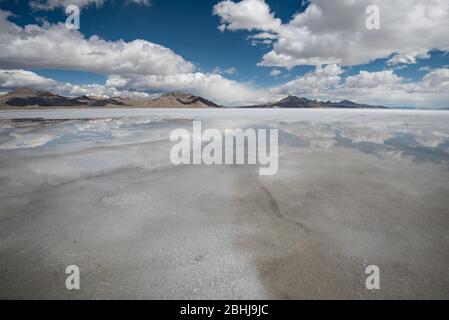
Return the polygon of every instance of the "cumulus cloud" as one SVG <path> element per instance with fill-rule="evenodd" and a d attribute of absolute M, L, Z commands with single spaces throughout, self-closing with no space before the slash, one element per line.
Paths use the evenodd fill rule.
<path fill-rule="evenodd" d="M 348 77 L 342 87 L 337 90 L 347 95 L 352 95 L 360 97 L 364 102 L 377 101 L 378 104 L 389 103 L 394 106 L 398 106 L 435 107 L 447 107 L 449 99 L 449 69 L 445 68 L 437 68 L 427 73 L 420 81 L 414 82 L 408 82 L 408 80 L 398 76 L 394 72 L 389 70 L 370 73 L 364 72 L 355 77 Z"/>
<path fill-rule="evenodd" d="M 237 73 L 237 69 L 235 67 L 231 67 L 227 69 L 224 71 L 224 72 L 229 75 L 233 75 Z"/>
<path fill-rule="evenodd" d="M 325 92 L 334 89 L 341 81 L 341 75 L 343 72 L 341 68 L 335 64 L 328 65 L 323 68 L 319 67 L 314 72 L 310 72 L 293 80 L 272 89 L 272 92 L 276 94 L 294 94 L 299 95 Z"/>
<path fill-rule="evenodd" d="M 0 86 L 9 88 L 27 86 L 42 89 L 54 90 L 59 93 L 71 94 L 116 95 L 130 94 L 136 90 L 138 95 L 147 92 L 178 90 L 185 90 L 225 104 L 243 104 L 262 101 L 267 94 L 248 85 L 230 80 L 219 74 L 208 74 L 197 72 L 194 64 L 184 59 L 169 49 L 145 40 L 123 41 L 106 41 L 95 35 L 87 39 L 79 31 L 67 29 L 64 24 L 29 25 L 21 27 L 8 20 L 10 13 L 0 10 L 0 68 L 5 68 Z M 85 71 L 108 75 L 108 82 L 104 85 L 87 85 L 81 86 L 60 84 L 23 70 L 27 68 L 42 68 Z M 236 68 L 228 68 L 223 73 L 230 75 L 236 72 Z M 11 69 L 8 74 L 6 69 Z"/>
<path fill-rule="evenodd" d="M 214 14 L 220 17 L 222 31 L 246 30 L 258 32 L 247 37 L 252 45 L 265 44 L 270 46 L 271 50 L 263 56 L 258 65 L 263 66 L 292 68 L 299 65 L 315 65 L 317 69 L 284 84 L 271 89 L 272 94 L 277 97 L 287 94 L 303 95 L 312 98 L 323 100 L 338 100 L 349 99 L 364 103 L 395 106 L 446 107 L 449 99 L 448 88 L 448 68 L 429 70 L 422 80 L 413 83 L 399 76 L 392 70 L 387 70 L 372 72 L 362 71 L 358 74 L 344 77 L 342 67 L 366 64 L 380 58 L 388 58 L 387 64 L 399 69 L 403 65 L 417 63 L 418 59 L 429 59 L 431 50 L 449 51 L 449 39 L 446 34 L 449 29 L 449 1 L 445 0 L 369 0 L 347 1 L 310 0 L 305 11 L 296 13 L 288 22 L 282 23 L 264 0 L 251 0 L 233 1 L 228 0 L 219 2 L 214 8 Z M 367 30 L 366 25 L 367 14 L 365 9 L 370 5 L 377 5 L 380 10 L 380 30 Z"/>
<path fill-rule="evenodd" d="M 429 50 L 436 49 L 443 51 L 449 51 L 449 39 L 446 34 L 449 29 L 449 2 L 445 0 L 369 0 L 347 1 L 310 0 L 307 9 L 303 12 L 295 14 L 288 23 L 280 23 L 264 0 L 244 0 L 237 2 L 227 0 L 221 2 L 214 7 L 214 14 L 220 16 L 223 30 L 256 30 L 270 33 L 276 36 L 272 50 L 263 56 L 259 65 L 291 68 L 298 65 L 313 65 L 338 64 L 345 66 L 364 64 L 379 58 L 391 57 L 389 64 L 408 63 L 415 63 L 417 59 L 429 58 Z M 367 15 L 365 11 L 368 5 L 377 5 L 380 9 L 380 30 L 368 30 L 365 26 Z"/>
<path fill-rule="evenodd" d="M 421 82 L 419 87 L 415 88 L 416 91 L 423 92 L 431 92 L 435 93 L 444 92 L 449 92 L 449 68 L 438 68 L 432 70 L 424 76 Z"/>
<path fill-rule="evenodd" d="M 443 68 L 434 69 L 427 73 L 420 81 L 414 82 L 410 82 L 394 73 L 394 70 L 386 70 L 373 72 L 361 71 L 355 75 L 343 77 L 344 72 L 339 65 L 333 64 L 322 68 L 318 67 L 315 71 L 310 72 L 298 77 L 295 79 L 271 89 L 272 95 L 279 96 L 290 94 L 304 96 L 315 99 L 324 100 L 342 100 L 347 99 L 362 103 L 382 105 L 397 106 L 434 107 L 446 107 L 449 100 L 449 68 Z"/>
<path fill-rule="evenodd" d="M 33 72 L 22 70 L 0 70 L 0 88 L 5 89 L 15 88 L 22 87 L 32 87 L 38 89 L 43 89 L 54 88 L 58 84 L 56 81 L 40 76 Z"/>
<path fill-rule="evenodd" d="M 98 7 L 102 6 L 106 0 L 33 0 L 28 3 L 33 8 L 39 10 L 52 10 L 56 8 L 60 7 L 64 8 L 70 5 L 75 5 L 81 8 L 91 5 Z M 126 3 L 132 3 L 147 6 L 151 5 L 151 0 L 127 0 Z"/>
<path fill-rule="evenodd" d="M 17 88 L 28 87 L 38 90 L 50 91 L 58 94 L 70 96 L 80 96 L 84 95 L 93 96 L 116 96 L 139 97 L 149 97 L 147 93 L 138 91 L 120 90 L 112 86 L 108 86 L 96 84 L 76 85 L 68 83 L 62 83 L 49 78 L 43 77 L 33 72 L 19 69 L 4 70 L 0 69 L 0 89 L 10 91 Z"/>
<path fill-rule="evenodd" d="M 132 3 L 146 6 L 150 6 L 151 5 L 151 1 L 149 0 L 127 0 L 128 3 Z"/>
<path fill-rule="evenodd" d="M 237 2 L 226 0 L 214 6 L 213 13 L 220 17 L 222 31 L 246 30 L 255 32 L 247 38 L 254 44 L 267 44 L 271 49 L 262 59 L 259 65 L 290 68 L 300 64 L 317 65 L 316 69 L 270 90 L 255 89 L 251 83 L 242 83 L 225 78 L 237 71 L 233 68 L 211 73 L 200 73 L 193 63 L 188 61 L 168 48 L 145 40 L 123 41 L 108 41 L 95 36 L 87 38 L 79 31 L 67 29 L 64 24 L 51 24 L 19 26 L 9 20 L 11 13 L 0 10 L 0 78 L 0 90 L 23 86 L 52 90 L 58 93 L 71 95 L 86 94 L 102 95 L 145 94 L 175 90 L 188 91 L 226 105 L 243 105 L 281 98 L 288 93 L 323 100 L 339 100 L 348 99 L 363 103 L 398 106 L 447 106 L 449 99 L 449 68 L 429 69 L 423 79 L 413 83 L 399 76 L 392 70 L 371 72 L 362 71 L 357 74 L 345 77 L 344 66 L 365 63 L 381 57 L 388 57 L 391 65 L 415 63 L 419 59 L 427 58 L 430 49 L 449 50 L 449 40 L 446 35 L 449 25 L 449 0 L 407 0 L 388 1 L 384 0 L 336 1 L 312 0 L 306 11 L 295 14 L 288 23 L 282 23 L 263 0 L 244 0 Z M 87 71 L 107 75 L 106 84 L 77 85 L 63 84 L 23 69 L 40 68 Z M 365 28 L 365 9 L 368 4 L 377 4 L 381 10 L 381 30 L 370 31 Z M 104 1 L 79 1 L 80 5 L 101 5 Z M 65 1 L 39 1 L 57 7 Z M 273 69 L 270 73 L 274 78 L 280 75 L 280 69 Z"/>
<path fill-rule="evenodd" d="M 168 76 L 160 75 L 126 75 L 128 76 L 113 75 L 108 78 L 106 85 L 121 89 L 136 90 L 162 90 L 171 91 L 178 90 L 190 92 L 197 95 L 203 96 L 223 104 L 230 105 L 236 105 L 265 102 L 269 97 L 269 93 L 235 81 L 227 79 L 217 73 L 206 74 L 198 72 L 194 73 L 169 75 Z"/>
<path fill-rule="evenodd" d="M 279 28 L 281 24 L 281 20 L 275 18 L 273 13 L 270 12 L 270 8 L 264 1 L 256 0 L 245 0 L 238 3 L 227 0 L 216 4 L 213 8 L 213 13 L 221 18 L 220 31 L 231 30 L 231 31 L 240 30 L 263 30 L 270 31 Z"/>
<path fill-rule="evenodd" d="M 427 48 L 421 48 L 415 51 L 413 50 L 406 52 L 396 54 L 387 61 L 388 65 L 407 64 L 415 64 L 417 61 L 417 59 L 426 59 L 430 58 L 429 49 Z"/>
<path fill-rule="evenodd" d="M 28 25 L 22 28 L 8 20 L 10 13 L 0 10 L 0 63 L 0 67 L 17 68 L 39 68 L 70 69 L 94 72 L 102 74 L 118 73 L 151 74 L 168 74 L 192 72 L 196 69 L 193 64 L 185 60 L 171 50 L 160 45 L 143 40 L 137 40 L 126 42 L 122 40 L 114 41 L 107 41 L 95 36 L 86 39 L 79 31 L 67 29 L 63 23 L 52 25 L 46 23 L 42 26 L 34 25 Z"/>
<path fill-rule="evenodd" d="M 354 76 L 350 76 L 346 78 L 345 84 L 347 88 L 376 88 L 383 87 L 388 88 L 395 84 L 400 83 L 403 79 L 395 74 L 392 70 L 383 70 L 385 71 L 374 72 L 360 71 L 360 73 Z"/>
<path fill-rule="evenodd" d="M 283 72 L 278 69 L 274 69 L 270 71 L 270 76 L 277 78 L 278 76 L 282 74 L 282 73 Z"/>
<path fill-rule="evenodd" d="M 68 83 L 63 83 L 44 77 L 40 76 L 34 72 L 16 69 L 12 70 L 0 70 L 0 89 L 12 90 L 16 88 L 29 87 L 39 90 L 47 90 L 58 94 L 70 96 L 79 96 L 83 95 L 94 96 L 109 96 L 148 97 L 151 95 L 145 91 L 155 92 L 170 91 L 186 91 L 206 97 L 220 103 L 228 105 L 237 105 L 249 103 L 259 103 L 265 101 L 268 97 L 267 93 L 225 78 L 218 74 L 207 74 L 199 73 L 181 74 L 166 76 L 155 76 L 133 75 L 124 76 L 116 75 L 112 75 L 108 77 L 106 84 L 102 85 L 98 84 L 94 84 L 76 85 Z"/>

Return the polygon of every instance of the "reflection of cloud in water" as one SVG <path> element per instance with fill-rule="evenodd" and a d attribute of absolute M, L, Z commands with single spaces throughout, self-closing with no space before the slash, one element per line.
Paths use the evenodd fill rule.
<path fill-rule="evenodd" d="M 173 166 L 169 159 L 171 143 L 167 138 L 174 128 L 192 129 L 192 120 L 159 120 L 119 118 L 98 120 L 42 121 L 0 121 L 0 144 L 9 148 L 0 149 L 0 196 L 2 200 L 0 239 L 4 248 L 0 263 L 4 272 L 0 272 L 0 296 L 49 299 L 71 297 L 58 283 L 55 271 L 75 257 L 93 281 L 86 281 L 81 298 L 95 297 L 109 299 L 153 297 L 163 299 L 175 292 L 175 298 L 187 299 L 243 297 L 257 299 L 267 299 L 280 297 L 334 299 L 351 297 L 370 298 L 370 293 L 355 289 L 360 285 L 360 266 L 367 261 L 381 261 L 386 268 L 394 273 L 391 277 L 404 279 L 396 286 L 382 290 L 380 298 L 448 298 L 449 278 L 440 276 L 447 272 L 449 215 L 445 214 L 449 205 L 449 171 L 442 165 L 416 164 L 422 161 L 442 162 L 448 159 L 447 140 L 435 147 L 423 145 L 422 136 L 438 137 L 448 132 L 449 114 L 411 111 L 305 110 L 262 110 L 263 120 L 257 110 L 206 110 L 203 128 L 279 128 L 279 171 L 275 176 L 261 177 L 254 166 Z M 28 148 L 20 147 L 18 137 L 34 139 Z M 184 115 L 201 111 L 185 110 L 177 119 L 185 119 Z M 235 117 L 221 122 L 220 116 Z M 321 288 L 309 292 L 303 288 Z M 76 110 L 78 115 L 89 110 Z M 410 275 L 404 278 L 403 270 Z"/>
<path fill-rule="evenodd" d="M 24 133 L 19 133 L 12 132 L 9 139 L 1 144 L 0 145 L 0 149 L 5 149 L 28 148 L 33 148 L 37 147 L 42 146 L 55 139 L 60 138 L 57 135 L 49 133 L 36 133 L 32 132 Z"/>
<path fill-rule="evenodd" d="M 383 119 L 379 121 L 365 116 L 362 120 L 356 118 L 339 122 L 322 120 L 292 122 L 276 121 L 265 122 L 248 120 L 228 121 L 213 120 L 204 124 L 203 129 L 210 128 L 216 128 L 220 130 L 237 127 L 248 128 L 265 128 L 269 122 L 269 128 L 280 128 L 279 134 L 280 144 L 296 148 L 329 149 L 340 147 L 356 149 L 362 152 L 376 155 L 385 158 L 418 162 L 430 162 L 444 164 L 449 163 L 449 128 L 446 123 L 434 121 L 421 121 L 419 117 L 404 119 L 405 121 Z M 137 118 L 114 118 L 55 120 L 22 120 L 18 121 L 6 120 L 0 121 L 0 150 L 4 152 L 15 150 L 31 150 L 37 148 L 54 148 L 60 151 L 59 146 L 64 146 L 64 151 L 101 146 L 123 145 L 155 141 L 168 140 L 171 130 L 181 127 L 191 130 L 191 120 L 165 120 L 160 118 L 144 117 Z"/>
<path fill-rule="evenodd" d="M 146 141 L 168 139 L 170 131 L 166 128 L 172 125 L 179 125 L 180 121 L 167 121 L 145 118 L 130 118 L 116 119 L 107 118 L 103 119 L 58 120 L 38 120 L 0 121 L 0 149 L 5 150 L 27 148 L 33 148 L 53 145 L 68 144 L 78 142 L 109 142 L 128 141 L 139 142 L 134 139 Z"/>
<path fill-rule="evenodd" d="M 437 147 L 446 142 L 444 141 L 449 141 L 449 134 L 444 133 L 439 131 L 429 130 L 419 130 L 415 133 L 415 137 L 416 141 L 424 146 L 429 147 Z"/>
<path fill-rule="evenodd" d="M 449 165 L 449 139 L 448 128 L 440 126 L 439 127 L 432 123 L 406 123 L 395 121 L 392 122 L 378 123 L 363 122 L 365 123 L 336 122 L 331 124 L 313 123 L 311 122 L 281 123 L 280 128 L 284 131 L 297 137 L 309 147 L 328 149 L 334 147 L 344 147 L 356 149 L 362 152 L 367 153 L 374 154 L 382 158 L 386 158 L 403 161 L 409 163 L 413 161 L 417 163 L 428 162 Z"/>
<path fill-rule="evenodd" d="M 413 157 L 409 155 L 405 155 L 403 151 L 387 150 L 380 150 L 376 153 L 383 158 L 387 158 L 399 161 L 407 162 L 408 163 L 412 163 L 414 159 Z"/>
<path fill-rule="evenodd" d="M 374 129 L 366 127 L 362 128 L 346 128 L 339 130 L 342 137 L 350 139 L 354 143 L 367 142 L 377 144 L 384 144 L 388 140 L 394 136 L 392 133 L 385 130 Z"/>
<path fill-rule="evenodd" d="M 319 124 L 308 122 L 297 122 L 299 123 L 287 124 L 281 124 L 280 128 L 284 131 L 292 135 L 299 137 L 303 141 L 313 148 L 317 148 L 328 149 L 334 146 L 336 142 L 334 138 L 336 137 L 335 129 L 331 125 L 323 124 Z"/>
<path fill-rule="evenodd" d="M 380 157 L 404 161 L 408 163 L 413 162 L 418 163 L 429 162 L 449 166 L 449 154 L 442 148 L 425 146 L 417 142 L 417 137 L 411 133 L 392 132 L 389 138 L 384 141 L 384 143 L 362 142 L 355 143 L 351 140 L 342 136 L 338 137 L 339 145 L 356 149 L 363 152 L 375 154 Z"/>

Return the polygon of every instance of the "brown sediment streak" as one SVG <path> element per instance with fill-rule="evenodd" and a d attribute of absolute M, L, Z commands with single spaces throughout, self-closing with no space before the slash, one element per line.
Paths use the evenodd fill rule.
<path fill-rule="evenodd" d="M 260 187 L 268 197 L 270 207 L 273 213 L 279 218 L 286 222 L 295 224 L 297 226 L 307 233 L 311 233 L 312 231 L 304 224 L 300 222 L 293 220 L 287 218 L 282 215 L 282 212 L 280 208 L 276 199 L 268 189 L 262 186 L 260 186 Z"/>

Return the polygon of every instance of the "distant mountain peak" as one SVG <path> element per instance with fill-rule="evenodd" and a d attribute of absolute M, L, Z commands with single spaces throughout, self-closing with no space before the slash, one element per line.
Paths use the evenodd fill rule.
<path fill-rule="evenodd" d="M 243 108 L 386 108 L 379 106 L 374 106 L 363 104 L 359 104 L 349 100 L 345 100 L 335 103 L 331 101 L 323 102 L 315 100 L 311 100 L 307 98 L 303 97 L 300 98 L 294 95 L 290 95 L 282 99 L 277 102 L 265 104 L 261 104 L 252 106 L 246 106 Z"/>
<path fill-rule="evenodd" d="M 355 105 L 356 105 L 358 104 L 354 102 L 349 100 L 343 100 L 338 103 L 342 104 Z"/>
<path fill-rule="evenodd" d="M 317 103 L 317 102 L 303 97 L 301 98 L 298 97 L 293 95 L 290 95 L 285 98 L 282 99 L 277 102 L 271 104 L 272 107 L 285 108 L 315 108 L 320 107 Z"/>
<path fill-rule="evenodd" d="M 204 98 L 187 93 L 179 91 L 170 92 L 163 95 L 150 101 L 147 106 L 163 108 L 167 107 L 182 108 L 200 108 L 215 107 L 219 107 L 218 105 Z"/>
<path fill-rule="evenodd" d="M 290 95 L 285 98 L 284 98 L 277 102 L 279 103 L 292 102 L 298 102 L 302 100 L 298 97 L 293 95 Z"/>

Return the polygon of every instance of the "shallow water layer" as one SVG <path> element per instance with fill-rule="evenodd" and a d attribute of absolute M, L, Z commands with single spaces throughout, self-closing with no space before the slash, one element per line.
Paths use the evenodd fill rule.
<path fill-rule="evenodd" d="M 0 297 L 7 298 L 314 298 L 449 298 L 449 281 L 446 275 L 449 262 L 449 111 L 377 110 L 197 110 L 94 109 L 80 110 L 0 111 Z M 169 158 L 171 146 L 170 133 L 177 128 L 191 129 L 193 119 L 202 120 L 203 129 L 270 128 L 279 129 L 279 170 L 275 176 L 260 176 L 256 165 L 172 165 Z M 65 288 L 65 267 L 73 264 L 79 266 L 81 273 L 81 290 L 71 292 Z M 365 288 L 367 265 L 378 265 L 381 272 L 381 289 L 372 291 Z"/>

